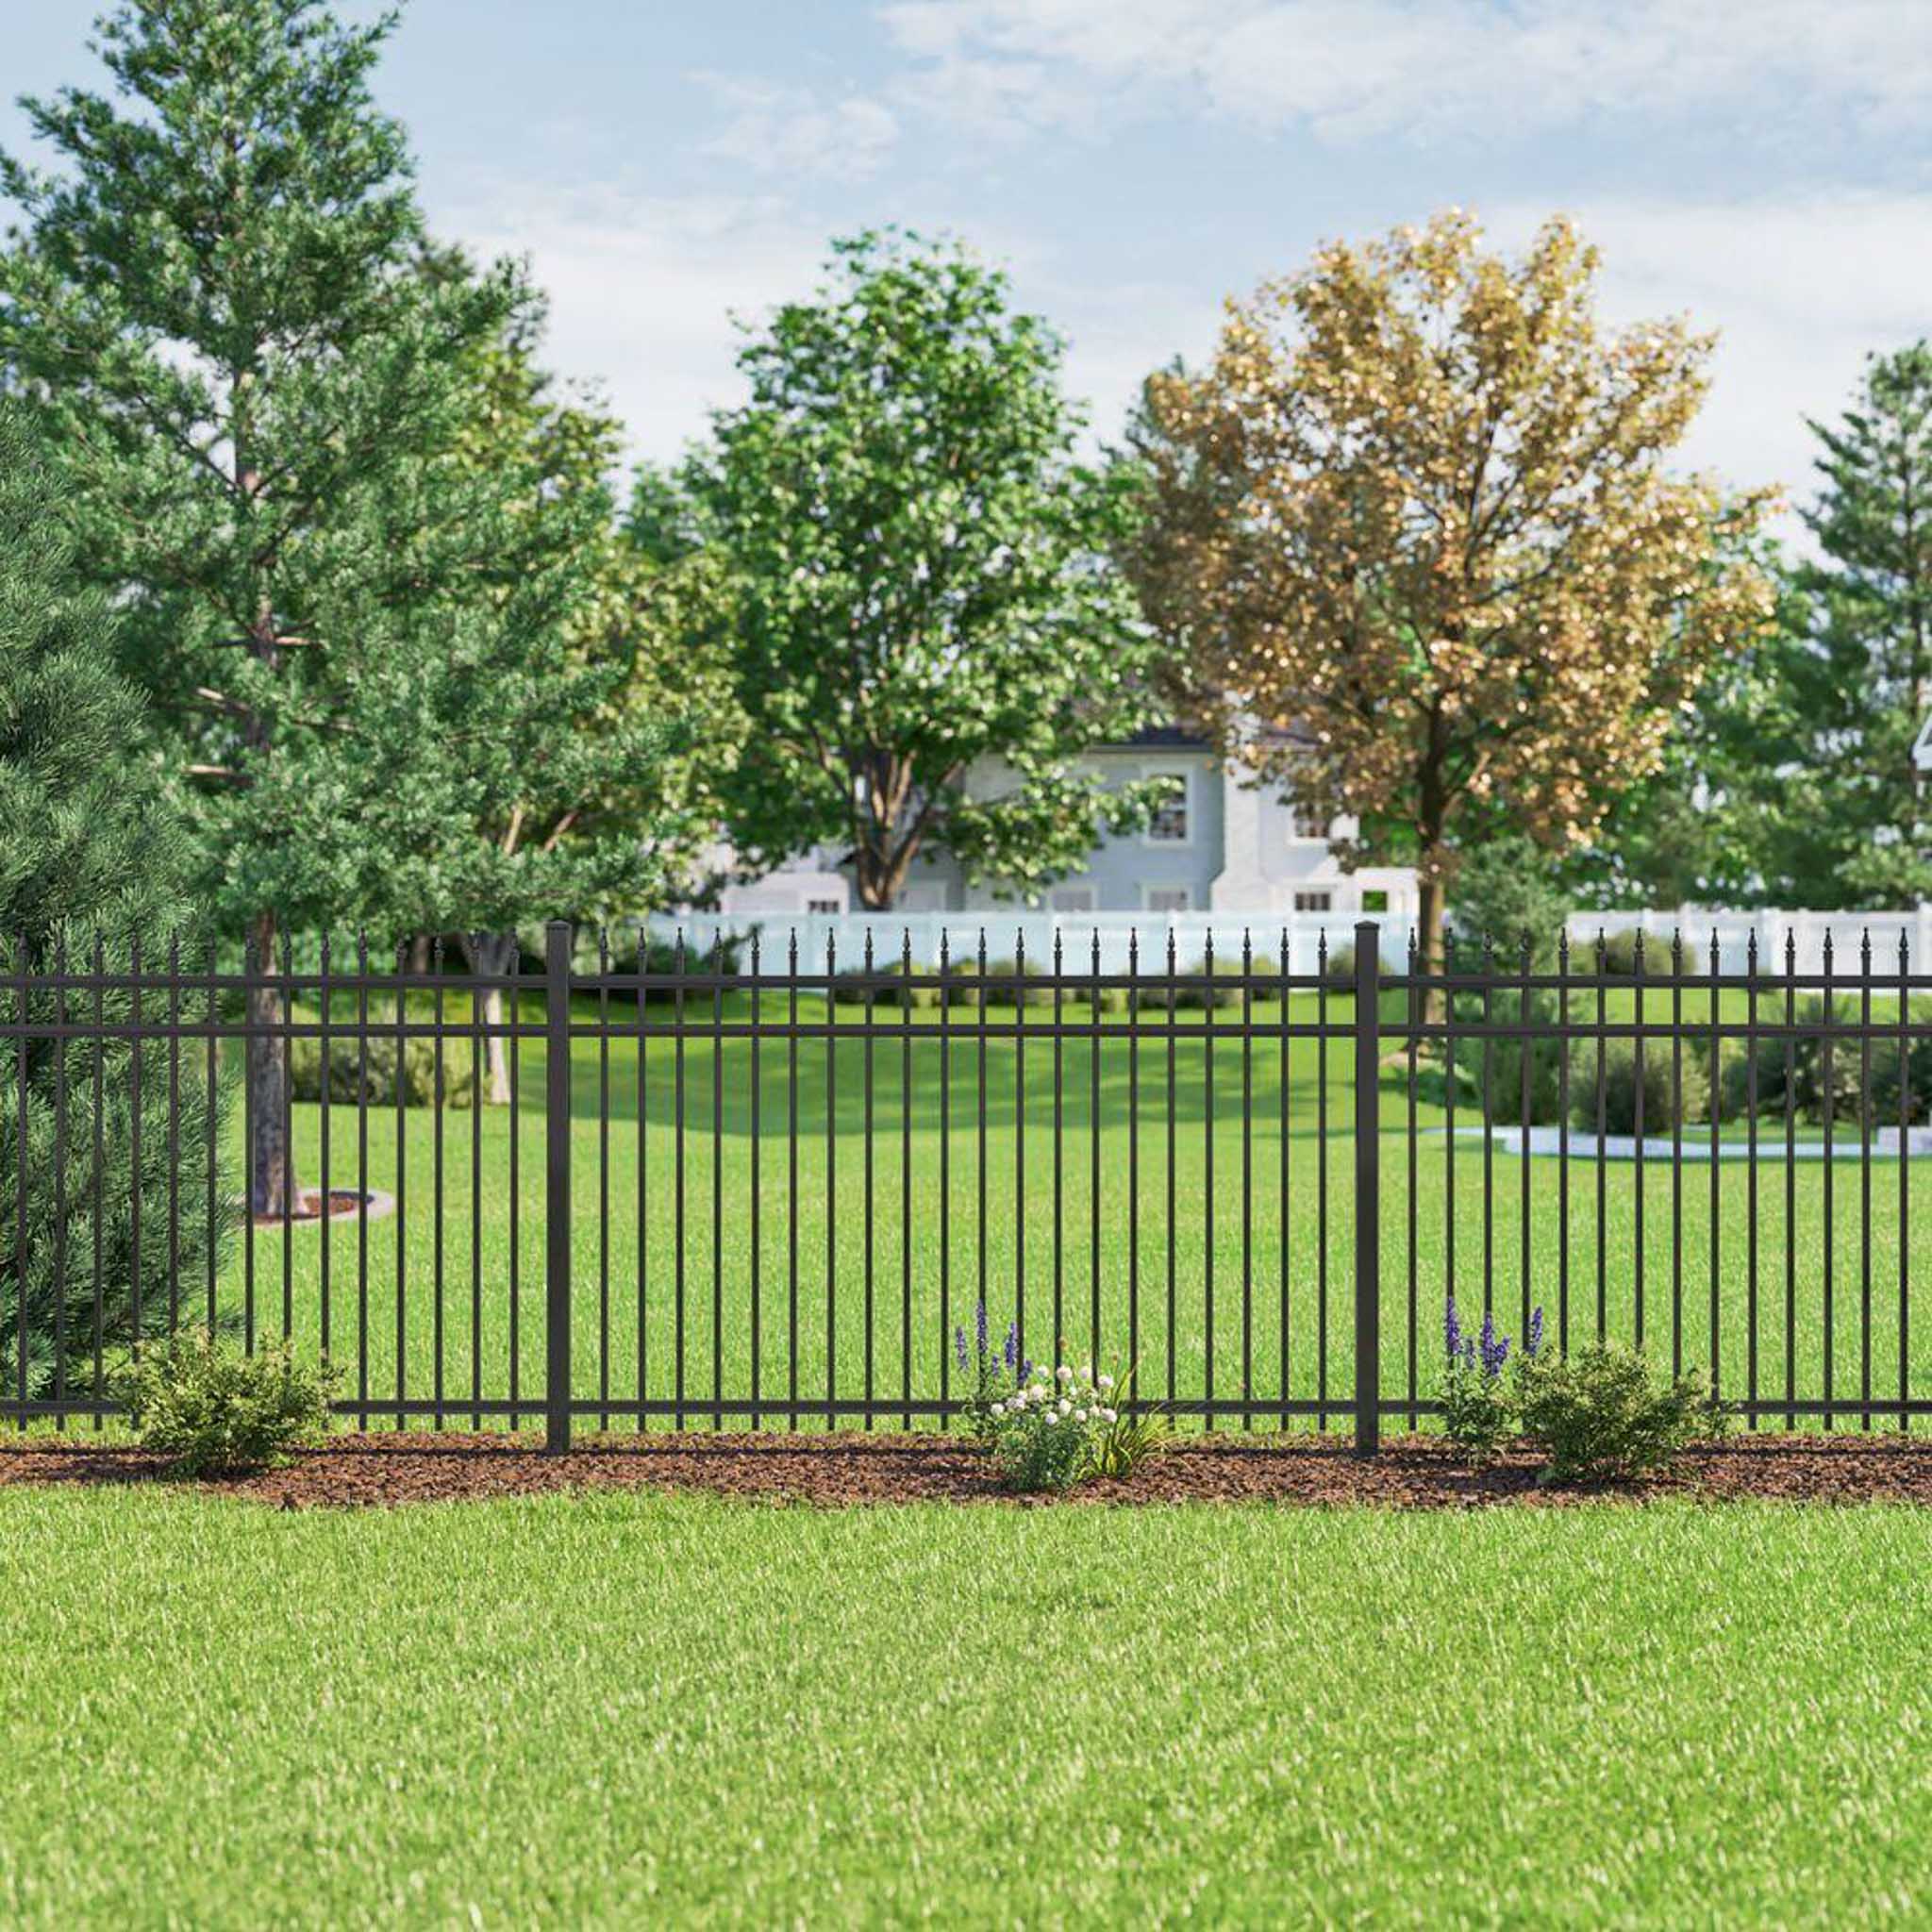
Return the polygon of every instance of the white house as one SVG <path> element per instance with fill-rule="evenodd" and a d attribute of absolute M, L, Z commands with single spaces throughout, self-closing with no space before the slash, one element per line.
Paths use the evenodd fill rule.
<path fill-rule="evenodd" d="M 1331 840 L 1353 836 L 1352 820 L 1320 827 L 1302 824 L 1288 802 L 1227 767 L 1205 740 L 1170 725 L 1143 731 L 1129 742 L 1096 748 L 1080 762 L 1112 785 L 1151 778 L 1166 781 L 1170 795 L 1143 832 L 1101 836 L 1085 869 L 1048 889 L 1043 909 L 1073 921 L 1089 914 L 1140 915 L 1152 921 L 1204 914 L 1225 915 L 1230 923 L 1269 921 L 1295 914 L 1324 916 L 1335 927 L 1367 915 L 1406 930 L 1418 913 L 1417 881 L 1411 867 L 1373 867 L 1346 873 L 1333 857 Z M 723 890 L 719 910 L 733 919 L 841 915 L 858 909 L 853 884 L 838 848 L 821 847 L 778 871 Z M 949 854 L 922 855 L 892 910 L 901 915 L 1014 911 L 1014 902 L 984 885 L 970 885 Z M 970 774 L 968 786 L 995 791 L 1003 780 L 1000 767 Z"/>

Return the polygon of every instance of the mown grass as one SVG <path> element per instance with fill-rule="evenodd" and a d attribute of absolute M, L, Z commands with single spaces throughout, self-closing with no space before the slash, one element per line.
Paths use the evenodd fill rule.
<path fill-rule="evenodd" d="M 974 1039 L 968 1018 L 943 1050 L 929 1012 L 902 1037 L 799 1041 L 748 1042 L 653 1042 L 641 1074 L 635 1041 L 578 1040 L 573 1057 L 576 1394 L 684 1405 L 688 1420 L 746 1420 L 706 1405 L 760 1398 L 928 1403 L 947 1389 L 948 1337 L 984 1291 L 997 1327 L 1023 1312 L 1029 1351 L 1066 1346 L 1137 1368 L 1143 1394 L 1347 1403 L 1352 1392 L 1353 1062 L 1348 1040 L 1279 1039 L 1280 1005 L 1257 1003 L 1254 1040 L 1182 1038 L 1166 1040 L 1028 1040 Z M 1411 1168 L 1409 1069 L 1398 1050 L 1380 1069 L 1384 1391 L 1429 1395 L 1442 1294 L 1495 1307 L 1509 1329 L 1538 1302 L 1571 1338 L 1641 1335 L 1668 1361 L 1718 1365 L 1726 1393 L 1824 1395 L 1890 1395 L 1901 1385 L 1900 1275 L 1932 1267 L 1932 1216 L 1907 1214 L 1909 1249 L 1901 1255 L 1901 1193 L 1912 1177 L 1896 1160 L 1777 1163 L 1709 1165 L 1531 1160 L 1445 1135 L 1440 1079 L 1419 1069 Z M 415 1399 L 531 1396 L 542 1390 L 544 1051 L 533 1039 L 518 1048 L 519 1109 L 424 1110 L 330 1108 L 328 1181 L 401 1192 L 402 1213 L 366 1227 L 263 1229 L 234 1244 L 215 1292 L 225 1317 L 330 1349 L 355 1395 Z M 321 1109 L 298 1107 L 293 1121 L 305 1180 L 321 1178 Z M 1932 1320 L 1905 1334 L 1906 1380 L 1916 1394 L 1932 1373 Z M 1349 1024 L 1351 1001 L 1297 994 L 1290 1022 Z M 232 1109 L 221 1189 L 240 1194 L 241 1115 Z M 205 1306 L 205 1284 L 187 1283 L 185 1307 Z M 821 1021 L 824 1004 L 803 996 L 800 1019 Z"/>
<path fill-rule="evenodd" d="M 0 1670 L 0 1742 L 13 1770 L 0 1819 L 0 1918 L 14 1925 L 882 1924 L 886 1923 L 1600 1925 L 1924 1924 L 1932 1828 L 1924 1664 L 1932 1632 L 1932 1520 L 1913 1509 L 1667 1506 L 1420 1516 L 1257 1509 L 812 1511 L 612 1493 L 387 1512 L 284 1514 L 151 1490 L 0 1494 L 0 1583 L 10 1609 Z"/>

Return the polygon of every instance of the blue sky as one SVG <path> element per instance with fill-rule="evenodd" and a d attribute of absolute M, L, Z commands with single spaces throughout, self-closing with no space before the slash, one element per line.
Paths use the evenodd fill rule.
<path fill-rule="evenodd" d="M 1801 418 L 1840 408 L 1864 353 L 1932 331 L 1932 0 L 412 0 L 380 75 L 381 99 L 411 129 L 431 221 L 480 248 L 526 254 L 553 299 L 551 358 L 565 374 L 603 384 L 643 455 L 670 457 L 735 390 L 727 319 L 809 288 L 827 236 L 886 222 L 956 233 L 1011 268 L 1021 296 L 1069 337 L 1069 386 L 1091 401 L 1097 433 L 1112 436 L 1141 374 L 1178 352 L 1197 357 L 1210 345 L 1223 295 L 1299 265 L 1322 239 L 1369 234 L 1453 203 L 1474 209 L 1506 243 L 1557 208 L 1575 215 L 1604 250 L 1603 307 L 1613 320 L 1680 311 L 1723 333 L 1713 394 L 1689 456 L 1736 483 L 1780 482 L 1806 495 L 1810 450 Z M 9 97 L 98 72 L 85 46 L 91 0 L 0 0 L 5 92 L 0 142 L 18 149 L 25 131 Z"/>

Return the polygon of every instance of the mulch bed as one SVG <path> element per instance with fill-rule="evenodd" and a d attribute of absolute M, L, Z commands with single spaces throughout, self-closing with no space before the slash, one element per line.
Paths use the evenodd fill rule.
<path fill-rule="evenodd" d="M 1039 1504 L 1000 1491 L 984 1457 L 960 1440 L 928 1433 L 660 1434 L 597 1439 L 566 1457 L 546 1457 L 533 1437 L 421 1433 L 338 1435 L 280 1469 L 197 1486 L 276 1507 L 385 1506 L 601 1487 L 699 1491 L 756 1500 L 833 1506 L 925 1501 Z M 1398 1508 L 1458 1508 L 1518 1505 L 1561 1506 L 1606 1495 L 1634 1503 L 1664 1496 L 1824 1503 L 1932 1502 L 1932 1437 L 1878 1434 L 1742 1435 L 1690 1451 L 1674 1475 L 1603 1491 L 1539 1486 L 1535 1460 L 1515 1456 L 1479 1473 L 1465 1467 L 1440 1438 L 1394 1438 L 1373 1461 L 1355 1457 L 1345 1438 L 1225 1434 L 1180 1439 L 1130 1479 L 1092 1481 L 1073 1491 L 1074 1504 L 1267 1502 L 1305 1506 L 1368 1505 Z M 129 1446 L 39 1436 L 0 1447 L 0 1484 L 107 1484 L 159 1480 L 158 1459 Z"/>

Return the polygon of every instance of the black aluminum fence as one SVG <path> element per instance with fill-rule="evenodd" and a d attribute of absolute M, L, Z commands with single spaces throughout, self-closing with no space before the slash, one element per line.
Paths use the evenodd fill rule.
<path fill-rule="evenodd" d="M 1445 1302 L 1521 1334 L 1539 1307 L 1559 1348 L 1611 1336 L 1702 1369 L 1748 1424 L 1907 1425 L 1927 1408 L 1910 1323 L 1911 1175 L 1932 1091 L 1932 980 L 1898 955 L 1800 974 L 1795 953 L 1728 974 L 1708 956 L 1469 950 L 1389 972 L 1373 924 L 1307 974 L 1252 940 L 1182 963 L 1169 936 L 1106 961 L 1099 937 L 1046 958 L 892 955 L 801 959 L 794 941 L 659 958 L 639 936 L 582 938 L 553 924 L 542 959 L 478 976 L 438 945 L 423 972 L 313 944 L 266 960 L 104 947 L 11 950 L 0 994 L 0 1345 L 11 1358 L 0 1416 L 103 1423 L 118 1360 L 186 1323 L 330 1358 L 343 1377 L 336 1407 L 362 1426 L 544 1426 L 551 1447 L 595 1427 L 944 1424 L 973 1383 L 979 1346 L 1089 1358 L 1132 1376 L 1130 1399 L 1215 1426 L 1351 1426 L 1359 1447 L 1434 1413 Z M 306 1192 L 254 1213 L 267 1133 L 242 1074 L 250 1043 L 272 1045 L 292 1067 L 279 1127 Z"/>

